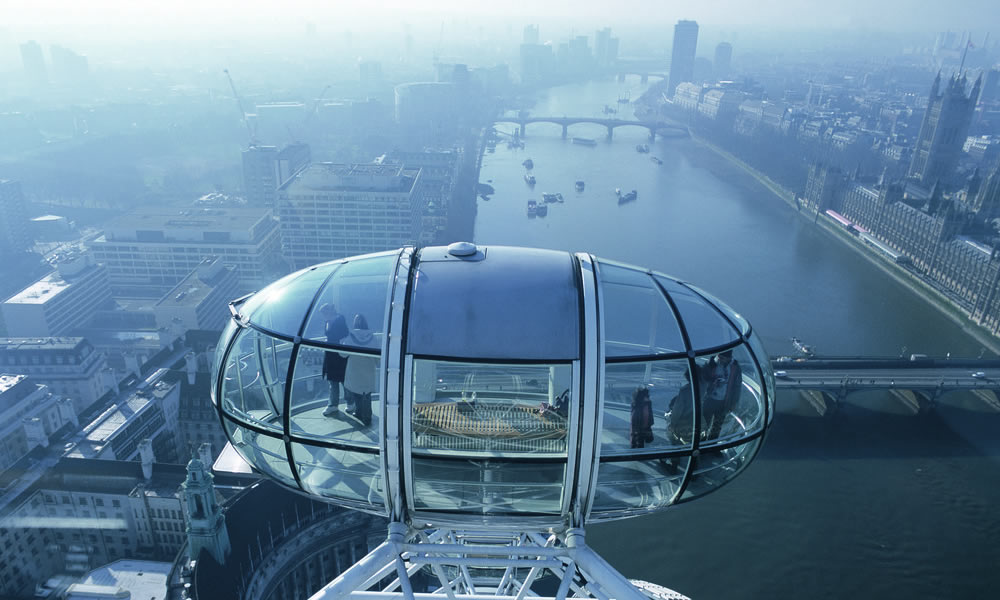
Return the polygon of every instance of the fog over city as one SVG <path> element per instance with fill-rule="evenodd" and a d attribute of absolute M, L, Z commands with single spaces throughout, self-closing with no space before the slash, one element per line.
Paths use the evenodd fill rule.
<path fill-rule="evenodd" d="M 1000 588 L 1000 486 L 1000 43 L 997 1 L 571 0 L 325 2 L 41 0 L 0 4 L 0 600 L 106 598 L 193 600 L 381 598 L 864 598 L 984 598 Z"/>

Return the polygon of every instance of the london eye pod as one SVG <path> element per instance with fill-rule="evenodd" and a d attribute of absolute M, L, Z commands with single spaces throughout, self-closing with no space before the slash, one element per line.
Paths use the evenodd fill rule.
<path fill-rule="evenodd" d="M 662 274 L 581 253 L 460 243 L 446 247 L 408 248 L 323 263 L 288 275 L 258 292 L 230 303 L 232 316 L 218 344 L 214 364 L 213 402 L 232 446 L 250 465 L 286 486 L 336 504 L 388 517 L 392 524 L 386 546 L 402 552 L 408 540 L 462 548 L 462 531 L 494 532 L 540 551 L 546 546 L 538 531 L 554 537 L 549 545 L 566 550 L 560 573 L 578 595 L 586 586 L 568 575 L 570 563 L 590 581 L 629 596 L 620 576 L 582 543 L 584 523 L 645 515 L 707 494 L 736 477 L 754 458 L 774 413 L 774 380 L 767 354 L 745 318 L 699 288 Z M 332 597 L 370 582 L 371 574 L 349 578 Z M 439 568 L 434 571 L 449 587 L 455 583 Z"/>

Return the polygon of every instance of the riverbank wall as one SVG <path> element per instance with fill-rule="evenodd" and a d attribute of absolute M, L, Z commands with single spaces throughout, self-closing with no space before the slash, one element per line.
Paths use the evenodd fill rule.
<path fill-rule="evenodd" d="M 858 238 L 826 218 L 818 218 L 815 210 L 800 207 L 794 193 L 771 179 L 732 154 L 692 132 L 691 137 L 693 141 L 717 154 L 752 177 L 790 207 L 804 220 L 821 228 L 828 234 L 842 242 L 910 291 L 920 297 L 959 326 L 963 330 L 992 352 L 1000 354 L 1000 338 L 971 319 L 968 312 L 918 276 L 896 264 L 887 260 L 876 254 Z"/>

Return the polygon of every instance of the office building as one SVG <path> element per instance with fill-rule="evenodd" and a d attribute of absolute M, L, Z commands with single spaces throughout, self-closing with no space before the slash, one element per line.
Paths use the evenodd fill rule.
<path fill-rule="evenodd" d="M 242 152 L 242 160 L 244 193 L 248 203 L 253 206 L 262 206 L 273 208 L 275 204 L 276 190 L 296 172 L 311 162 L 311 148 L 305 143 L 293 143 L 285 146 L 279 150 L 276 146 L 255 145 Z"/>
<path fill-rule="evenodd" d="M 420 147 L 433 142 L 449 140 L 458 132 L 459 108 L 458 96 L 459 85 L 452 82 L 416 82 L 395 86 L 395 119 L 403 138 L 411 142 L 413 146 Z"/>
<path fill-rule="evenodd" d="M 668 84 L 666 92 L 668 97 L 672 97 L 678 85 L 684 82 L 692 82 L 694 78 L 694 65 L 697 45 L 698 27 L 697 21 L 682 20 L 675 24 Z"/>
<path fill-rule="evenodd" d="M 111 296 L 108 273 L 103 265 L 97 264 L 89 253 L 73 253 L 62 258 L 55 271 L 43 277 L 7 299 L 2 306 L 4 320 L 9 337 L 36 337 L 40 338 L 65 335 L 82 326 L 93 317 L 99 308 L 109 303 Z"/>
<path fill-rule="evenodd" d="M 27 338 L 0 338 L 0 372 L 24 374 L 39 383 L 47 385 L 53 393 L 72 400 L 76 414 L 82 413 L 115 386 L 107 371 L 108 366 L 106 354 L 96 349 L 87 339 L 80 337 L 49 337 L 41 338 L 31 337 Z"/>
<path fill-rule="evenodd" d="M 418 182 L 420 171 L 409 169 L 397 164 L 352 164 L 314 163 L 299 173 L 279 191 L 279 215 L 284 256 L 298 269 L 320 262 L 348 256 L 391 249 L 414 241 L 419 233 L 421 207 L 414 197 L 414 187 Z"/>
<path fill-rule="evenodd" d="M 982 76 L 975 82 L 970 95 L 966 94 L 967 80 L 965 76 L 951 76 L 942 91 L 940 72 L 933 83 L 908 172 L 908 176 L 918 181 L 924 188 L 929 188 L 939 181 L 946 182 L 952 179 L 966 139 L 979 94 Z"/>
<path fill-rule="evenodd" d="M 540 43 L 539 26 L 535 24 L 529 24 L 524 27 L 523 31 L 522 44 L 528 44 L 535 45 Z"/>
<path fill-rule="evenodd" d="M 727 42 L 721 42 L 716 46 L 713 67 L 715 79 L 720 81 L 730 79 L 731 73 L 732 45 Z"/>
<path fill-rule="evenodd" d="M 226 321 L 230 316 L 227 303 L 239 296 L 239 279 L 236 268 L 231 265 L 225 265 L 219 257 L 210 257 L 203 260 L 194 271 L 190 273 L 153 305 L 152 309 L 158 329 L 170 329 L 177 327 L 181 330 L 208 330 L 221 331 Z"/>
<path fill-rule="evenodd" d="M 23 374 L 9 374 L 0 369 L 0 473 L 5 471 L 36 447 L 48 447 L 51 438 L 66 425 L 78 423 L 77 416 L 71 401 L 52 393 L 45 385 L 37 383 Z"/>
<path fill-rule="evenodd" d="M 69 82 L 77 82 L 86 78 L 89 74 L 89 64 L 87 58 L 69 49 L 56 45 L 50 45 L 50 52 L 52 63 L 52 70 L 53 78 Z"/>
<path fill-rule="evenodd" d="M 613 66 L 617 60 L 618 44 L 618 38 L 612 37 L 610 27 L 606 27 L 596 31 L 594 37 L 594 58 L 599 68 L 607 68 Z"/>
<path fill-rule="evenodd" d="M 126 398 L 111 405 L 73 437 L 66 448 L 64 457 L 109 460 L 160 462 L 175 463 L 185 453 L 179 451 L 174 429 L 179 409 L 180 386 L 176 380 L 170 381 L 163 379 L 154 382 L 134 392 Z"/>
<path fill-rule="evenodd" d="M 216 256 L 221 258 L 223 264 L 237 267 L 240 292 L 257 289 L 272 279 L 275 272 L 283 272 L 280 256 L 280 232 L 271 210 L 265 207 L 221 207 L 201 208 L 165 206 L 143 208 L 113 220 L 105 226 L 104 234 L 88 243 L 97 260 L 106 265 L 110 282 L 116 294 L 160 298 L 199 266 L 205 258 Z"/>
<path fill-rule="evenodd" d="M 26 202 L 19 182 L 10 180 L 0 179 L 0 254 L 15 253 L 23 252 L 29 249 L 32 243 L 32 237 L 30 231 L 30 222 L 28 218 Z"/>

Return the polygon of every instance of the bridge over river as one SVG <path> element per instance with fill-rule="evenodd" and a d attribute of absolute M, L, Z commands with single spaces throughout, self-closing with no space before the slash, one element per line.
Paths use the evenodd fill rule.
<path fill-rule="evenodd" d="M 616 128 L 632 126 L 647 129 L 649 133 L 649 138 L 652 142 L 659 135 L 666 137 L 689 137 L 690 133 L 686 126 L 676 122 L 663 119 L 655 120 L 635 120 L 595 117 L 584 117 L 527 116 L 519 117 L 503 117 L 496 119 L 494 123 L 508 123 L 517 125 L 516 135 L 522 137 L 526 135 L 526 128 L 529 123 L 553 123 L 562 127 L 562 137 L 567 138 L 569 126 L 584 123 L 597 124 L 607 128 L 607 139 L 613 139 L 613 133 Z"/>
<path fill-rule="evenodd" d="M 776 389 L 781 390 L 796 390 L 823 415 L 833 411 L 852 393 L 868 391 L 887 391 L 916 415 L 932 409 L 939 398 L 946 393 L 960 391 L 970 392 L 994 411 L 1000 413 L 1000 359 L 962 359 L 915 357 L 911 359 L 903 358 L 849 357 L 815 357 L 794 359 L 783 357 L 771 359 L 776 374 Z"/>

